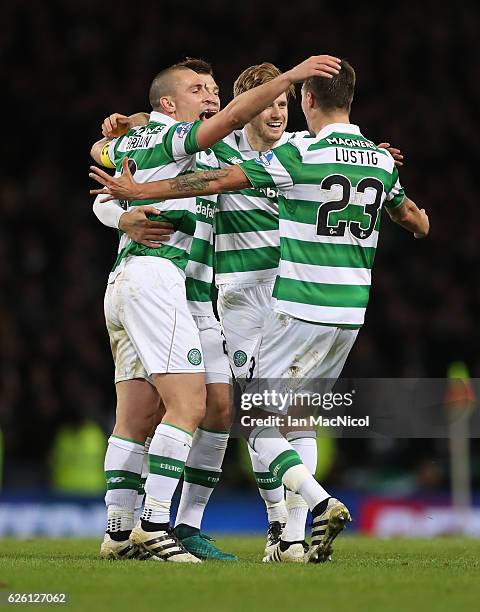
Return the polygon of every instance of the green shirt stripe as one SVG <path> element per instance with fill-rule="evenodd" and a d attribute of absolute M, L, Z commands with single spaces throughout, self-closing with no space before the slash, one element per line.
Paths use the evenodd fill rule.
<path fill-rule="evenodd" d="M 301 241 L 289 238 L 281 237 L 281 248 L 282 260 L 303 264 L 337 267 L 362 268 L 372 269 L 376 248 L 374 247 L 363 247 L 353 244 L 339 244 L 323 242 L 313 242 Z"/>
<path fill-rule="evenodd" d="M 216 251 L 215 256 L 216 270 L 217 274 L 224 273 L 246 272 L 249 271 L 275 269 L 278 267 L 279 255 L 279 249 L 276 247 L 262 247 L 254 249 L 240 249 L 233 251 Z"/>
<path fill-rule="evenodd" d="M 216 218 L 216 235 L 229 234 L 254 231 L 261 231 L 278 230 L 278 218 L 273 217 L 272 214 L 262 210 L 246 210 L 242 211 L 218 211 Z"/>
<path fill-rule="evenodd" d="M 281 277 L 277 279 L 273 293 L 274 297 L 280 300 L 330 307 L 361 308 L 365 308 L 368 303 L 370 285 L 348 285 L 317 283 L 303 281 Z"/>
<path fill-rule="evenodd" d="M 198 302 L 211 302 L 211 290 L 212 284 L 210 283 L 188 277 L 186 279 L 186 291 L 189 301 Z"/>

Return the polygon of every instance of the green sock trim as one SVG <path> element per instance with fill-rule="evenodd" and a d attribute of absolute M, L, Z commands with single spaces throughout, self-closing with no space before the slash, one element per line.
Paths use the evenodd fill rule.
<path fill-rule="evenodd" d="M 105 470 L 105 474 L 107 490 L 122 489 L 132 489 L 138 491 L 139 483 L 141 480 L 141 475 L 133 472 L 121 470 Z"/>
<path fill-rule="evenodd" d="M 189 483 L 203 486 L 212 489 L 217 485 L 220 479 L 221 472 L 219 471 L 206 470 L 185 466 L 184 473 L 184 481 Z"/>
<path fill-rule="evenodd" d="M 165 425 L 174 428 L 183 432 L 187 434 L 191 437 L 194 435 L 190 432 L 182 428 L 167 422 L 163 422 L 160 424 Z"/>
<path fill-rule="evenodd" d="M 139 441 L 128 438 L 123 437 L 113 434 L 112 433 L 111 437 L 119 439 L 125 441 L 134 443 L 139 445 L 143 447 L 145 446 L 145 443 L 143 442 L 139 442 Z"/>
<path fill-rule="evenodd" d="M 169 457 L 155 455 L 149 453 L 148 458 L 149 470 L 151 474 L 154 474 L 168 477 L 178 479 L 182 476 L 186 462 Z"/>
<path fill-rule="evenodd" d="M 281 479 L 282 479 L 286 471 L 292 467 L 296 465 L 300 465 L 303 463 L 300 458 L 297 452 L 289 449 L 283 452 L 270 464 L 269 468 L 272 474 L 272 475 L 276 476 Z"/>
<path fill-rule="evenodd" d="M 227 431 L 217 430 L 209 429 L 199 426 L 197 428 L 207 432 L 217 434 L 228 434 L 231 432 Z"/>
<path fill-rule="evenodd" d="M 281 480 L 278 476 L 274 476 L 269 472 L 254 472 L 255 479 L 257 484 L 258 488 L 264 490 L 272 490 L 277 488 L 283 485 Z"/>

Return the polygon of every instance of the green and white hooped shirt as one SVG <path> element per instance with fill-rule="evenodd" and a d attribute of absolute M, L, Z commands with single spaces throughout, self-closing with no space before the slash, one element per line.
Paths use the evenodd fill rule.
<path fill-rule="evenodd" d="M 215 280 L 217 285 L 227 284 L 254 284 L 274 281 L 278 270 L 279 254 L 278 210 L 278 190 L 275 185 L 266 187 L 246 189 L 218 195 L 218 209 L 215 222 Z M 257 158 L 260 154 L 250 148 L 244 128 L 234 132 L 215 145 L 213 149 L 222 168 Z M 281 146 L 292 137 L 292 133 L 285 132 L 276 146 Z"/>
<path fill-rule="evenodd" d="M 214 246 L 214 233 L 213 228 L 217 204 L 217 195 L 196 197 L 196 226 L 186 270 L 186 294 L 191 314 L 198 316 L 214 316 L 211 297 L 213 278 Z M 218 162 L 211 149 L 197 153 L 196 169 L 200 171 L 218 169 Z"/>
<path fill-rule="evenodd" d="M 279 190 L 280 265 L 273 293 L 275 310 L 310 322 L 359 328 L 363 323 L 370 292 L 371 274 L 378 238 L 382 204 L 391 209 L 400 205 L 405 197 L 392 156 L 363 136 L 357 126 L 350 124 L 329 124 L 314 138 L 295 137 L 282 146 L 264 153 L 255 160 L 242 163 L 242 168 L 255 188 L 269 188 Z"/>
<path fill-rule="evenodd" d="M 116 177 L 121 174 L 123 157 L 128 156 L 130 160 L 130 169 L 136 180 L 141 183 L 177 177 L 182 174 L 193 172 L 196 167 L 196 155 L 199 149 L 195 135 L 202 121 L 188 122 L 178 122 L 160 112 L 152 111 L 148 125 L 133 128 L 125 135 L 110 142 L 108 146 L 108 157 L 116 168 Z M 186 269 L 196 225 L 196 198 L 190 198 L 162 201 L 148 200 L 121 202 L 126 211 L 141 205 L 153 205 L 159 209 L 158 217 L 149 217 L 155 220 L 168 221 L 174 225 L 175 230 L 170 239 L 158 248 L 150 248 L 132 241 L 126 234 L 120 231 L 120 241 L 117 258 L 108 281 L 113 282 L 126 259 L 132 256 L 147 256 L 164 258 L 173 262 L 183 273 Z"/>

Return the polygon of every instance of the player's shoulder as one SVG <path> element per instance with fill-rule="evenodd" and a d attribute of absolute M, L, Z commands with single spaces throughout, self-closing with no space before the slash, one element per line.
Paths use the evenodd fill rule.
<path fill-rule="evenodd" d="M 390 173 L 397 173 L 397 171 L 394 158 L 388 150 L 382 147 L 377 146 L 375 142 L 367 137 L 362 133 L 360 135 L 364 140 L 365 145 L 371 150 L 377 154 L 378 162 L 379 166 L 383 169 Z"/>
<path fill-rule="evenodd" d="M 238 164 L 244 161 L 241 153 L 239 147 L 241 136 L 241 130 L 235 130 L 216 143 L 212 148 L 219 161 L 227 165 Z"/>
<path fill-rule="evenodd" d="M 139 126 L 134 126 L 124 135 L 114 140 L 114 145 L 116 149 L 124 149 L 149 148 L 156 145 L 163 140 L 168 130 L 169 125 L 155 121 L 151 121 L 145 125 Z"/>
<path fill-rule="evenodd" d="M 192 131 L 195 132 L 203 122 L 200 120 L 196 120 L 194 121 L 177 121 L 169 126 L 168 131 L 177 139 L 182 140 L 186 138 Z"/>
<path fill-rule="evenodd" d="M 312 135 L 307 131 L 299 131 L 290 133 L 289 137 L 285 143 L 295 148 L 301 155 L 305 153 L 308 149 L 312 142 Z"/>
<path fill-rule="evenodd" d="M 220 142 L 221 143 L 239 152 L 239 145 L 241 140 L 242 134 L 242 130 L 234 130 L 222 139 Z"/>
<path fill-rule="evenodd" d="M 289 132 L 285 132 L 286 135 L 288 135 L 288 140 L 290 140 L 294 139 L 298 140 L 306 138 L 312 138 L 312 136 L 309 131 L 305 130 L 300 130 L 302 131 Z"/>

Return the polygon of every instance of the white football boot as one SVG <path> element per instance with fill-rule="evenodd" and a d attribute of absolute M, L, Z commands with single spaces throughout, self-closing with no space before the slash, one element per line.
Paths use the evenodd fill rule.
<path fill-rule="evenodd" d="M 325 512 L 313 518 L 312 527 L 312 539 L 310 547 L 305 556 L 305 563 L 322 563 L 329 560 L 333 550 L 332 544 L 334 540 L 352 519 L 348 508 L 341 502 L 334 498 L 329 498 Z"/>
<path fill-rule="evenodd" d="M 162 561 L 182 563 L 201 563 L 201 560 L 188 552 L 175 535 L 172 530 L 161 530 L 153 532 L 144 531 L 139 522 L 130 533 L 130 542 L 144 552 L 153 555 Z"/>
<path fill-rule="evenodd" d="M 264 556 L 263 561 L 265 563 L 279 562 L 292 563 L 303 563 L 305 559 L 305 549 L 303 543 L 296 542 L 289 545 L 283 552 L 281 546 L 281 540 L 273 547 L 273 551 L 267 555 Z"/>
<path fill-rule="evenodd" d="M 137 546 L 133 544 L 128 540 L 117 541 L 112 539 L 108 533 L 106 533 L 100 549 L 100 558 L 112 560 L 128 560 L 132 559 L 141 560 L 146 560 L 154 557 L 150 553 L 146 553 Z"/>
<path fill-rule="evenodd" d="M 264 557 L 265 557 L 273 553 L 276 547 L 279 542 L 284 528 L 286 523 L 282 523 L 278 521 L 273 521 L 269 523 L 266 543 L 264 551 Z"/>

